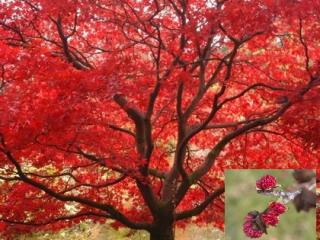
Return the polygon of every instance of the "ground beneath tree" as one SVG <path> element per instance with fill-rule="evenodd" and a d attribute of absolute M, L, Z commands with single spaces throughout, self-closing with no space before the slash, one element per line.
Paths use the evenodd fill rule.
<path fill-rule="evenodd" d="M 36 233 L 29 235 L 24 235 L 17 237 L 17 240 L 56 240 L 64 238 L 70 240 L 147 240 L 149 235 L 145 232 L 139 231 L 133 231 L 126 228 L 122 228 L 118 230 L 114 230 L 108 224 L 102 225 L 97 224 L 95 225 L 83 223 L 69 229 L 63 230 L 57 233 Z M 218 229 L 211 227 L 199 227 L 194 225 L 190 225 L 185 229 L 177 229 L 176 234 L 176 240 L 210 240 L 214 239 L 217 240 L 221 240 L 225 238 L 223 232 Z"/>

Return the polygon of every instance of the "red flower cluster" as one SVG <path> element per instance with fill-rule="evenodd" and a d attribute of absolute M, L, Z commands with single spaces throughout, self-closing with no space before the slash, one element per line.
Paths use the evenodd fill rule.
<path fill-rule="evenodd" d="M 269 212 L 262 214 L 262 219 L 263 221 L 266 225 L 275 226 L 277 225 L 279 221 L 279 217 L 276 215 L 272 213 L 274 212 Z"/>
<path fill-rule="evenodd" d="M 269 226 L 276 226 L 279 222 L 279 216 L 285 212 L 286 210 L 286 206 L 279 202 L 271 202 L 266 210 L 262 213 L 260 213 L 256 211 L 250 213 L 246 216 L 245 221 L 243 226 L 243 230 L 246 235 L 247 236 L 251 238 L 257 238 L 261 237 L 265 232 L 266 234 L 266 228 Z"/>
<path fill-rule="evenodd" d="M 262 215 L 262 218 L 264 222 L 266 225 L 275 226 L 278 224 L 279 220 L 279 216 L 285 212 L 286 210 L 286 206 L 279 202 L 271 202 L 269 205 L 269 206 Z"/>
<path fill-rule="evenodd" d="M 245 222 L 243 226 L 243 230 L 246 235 L 251 238 L 258 238 L 262 236 L 263 235 L 263 231 L 256 225 L 255 220 L 256 217 L 252 215 L 249 213 L 245 218 Z"/>
<path fill-rule="evenodd" d="M 286 210 L 286 206 L 283 204 L 282 203 L 273 201 L 273 202 L 270 203 L 268 209 L 268 211 L 275 213 L 274 214 L 279 216 L 279 215 L 283 214 Z"/>
<path fill-rule="evenodd" d="M 256 187 L 260 190 L 270 190 L 276 187 L 277 183 L 277 181 L 275 177 L 270 175 L 266 175 L 262 177 L 256 182 Z"/>

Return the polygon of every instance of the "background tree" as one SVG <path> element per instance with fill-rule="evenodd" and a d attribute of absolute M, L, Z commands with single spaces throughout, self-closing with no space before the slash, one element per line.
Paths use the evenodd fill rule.
<path fill-rule="evenodd" d="M 1 68 L 0 131 L 1 135 L 0 160 L 1 193 L 0 200 L 1 229 L 6 236 L 14 232 L 61 229 L 85 219 L 97 221 L 115 220 L 114 226 L 123 225 L 133 229 L 142 229 L 148 231 L 152 240 L 174 239 L 174 226 L 191 222 L 211 224 L 223 228 L 223 168 L 316 168 L 319 157 L 319 46 L 320 26 L 319 22 L 320 6 L 317 1 L 274 1 L 270 0 L 240 1 L 142 0 L 138 1 L 86 0 L 24 0 L 1 2 L 0 19 L 0 64 Z"/>

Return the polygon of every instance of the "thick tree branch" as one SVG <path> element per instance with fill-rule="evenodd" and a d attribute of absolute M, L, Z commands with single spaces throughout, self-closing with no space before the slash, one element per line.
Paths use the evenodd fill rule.
<path fill-rule="evenodd" d="M 255 128 L 259 126 L 263 126 L 276 120 L 282 116 L 289 108 L 294 103 L 289 100 L 281 106 L 274 114 L 268 117 L 263 117 L 256 120 L 245 125 L 230 133 L 223 137 L 217 145 L 209 152 L 203 165 L 202 165 L 192 174 L 191 178 L 191 182 L 197 181 L 199 179 L 210 169 L 213 164 L 215 160 L 226 145 L 233 139 L 250 130 Z M 307 93 L 314 85 L 314 82 L 320 80 L 312 78 L 307 85 L 298 91 L 297 97 L 301 97 Z"/>
<path fill-rule="evenodd" d="M 116 210 L 113 206 L 93 201 L 89 199 L 75 196 L 61 194 L 49 188 L 43 184 L 28 177 L 23 171 L 19 163 L 13 156 L 10 151 L 6 150 L 2 148 L 1 151 L 6 155 L 8 159 L 15 167 L 17 171 L 18 176 L 22 181 L 39 189 L 43 191 L 47 194 L 61 201 L 72 201 L 80 203 L 97 209 L 105 211 L 112 216 L 112 218 L 131 228 L 136 229 L 149 229 L 151 224 L 145 223 L 137 223 L 130 220 L 124 215 L 120 211 Z"/>
<path fill-rule="evenodd" d="M 89 61 L 83 61 L 76 56 L 70 49 L 69 43 L 68 42 L 68 38 L 73 35 L 76 30 L 77 18 L 77 16 L 75 19 L 74 28 L 70 34 L 69 35 L 65 35 L 63 29 L 61 16 L 59 16 L 57 20 L 56 20 L 51 17 L 50 18 L 54 24 L 55 24 L 60 38 L 63 51 L 66 58 L 68 62 L 73 64 L 74 67 L 80 70 L 84 70 L 92 68 L 92 66 L 87 62 Z"/>
<path fill-rule="evenodd" d="M 219 142 L 208 154 L 206 158 L 204 163 L 196 170 L 194 172 L 190 177 L 190 181 L 193 182 L 197 181 L 199 179 L 205 174 L 209 171 L 215 160 L 218 157 L 220 153 L 224 148 L 231 140 L 252 129 L 256 127 L 265 125 L 278 119 L 278 118 L 284 114 L 284 112 L 293 104 L 290 102 L 285 103 L 281 108 L 279 108 L 277 112 L 269 117 L 256 119 L 255 121 L 249 123 L 244 125 L 236 130 L 228 134 L 222 138 Z"/>
<path fill-rule="evenodd" d="M 234 100 L 239 98 L 243 96 L 248 92 L 257 88 L 264 88 L 276 91 L 283 91 L 283 88 L 279 87 L 277 87 L 269 85 L 262 83 L 256 83 L 246 88 L 242 91 L 234 96 L 225 99 L 218 105 L 221 107 L 227 103 Z"/>
<path fill-rule="evenodd" d="M 272 122 L 276 120 L 282 116 L 289 108 L 292 104 L 294 103 L 288 100 L 287 102 L 283 103 L 281 107 L 273 114 L 267 117 L 262 117 L 248 123 L 224 136 L 208 154 L 203 164 L 198 167 L 189 177 L 189 182 L 186 181 L 181 184 L 177 191 L 176 198 L 177 204 L 182 200 L 186 192 L 192 184 L 196 182 L 208 172 L 213 165 L 216 159 L 224 148 L 230 141 L 239 136 L 259 126 L 263 126 Z M 319 79 L 311 78 L 308 84 L 304 87 L 298 91 L 297 96 L 301 97 L 305 94 L 314 86 L 316 81 L 319 81 Z M 237 95 L 242 96 L 241 95 L 243 92 Z M 202 126 L 205 127 L 206 125 Z M 243 91 L 246 92 L 246 90 Z"/>
<path fill-rule="evenodd" d="M 135 135 L 136 139 L 137 150 L 143 159 L 147 159 L 147 163 L 142 166 L 139 170 L 143 177 L 147 177 L 149 172 L 148 169 L 148 159 L 153 147 L 151 137 L 151 127 L 150 122 L 145 120 L 145 115 L 135 108 L 130 106 L 129 105 L 124 97 L 117 93 L 114 97 L 115 102 L 120 106 L 135 123 L 136 131 Z M 138 179 L 136 179 L 136 183 L 142 195 L 144 200 L 153 214 L 156 214 L 157 210 L 157 199 L 149 185 L 142 182 Z"/>
<path fill-rule="evenodd" d="M 225 190 L 224 186 L 219 188 L 218 189 L 210 194 L 209 195 L 204 201 L 192 209 L 181 212 L 175 214 L 175 219 L 177 220 L 181 220 L 187 218 L 191 218 L 189 217 L 195 216 L 199 214 L 204 211 L 207 206 L 216 198 L 223 194 Z"/>
<path fill-rule="evenodd" d="M 303 47 L 304 52 L 305 56 L 305 68 L 311 78 L 313 77 L 313 76 L 310 69 L 310 56 L 308 47 L 304 39 L 303 34 L 303 22 L 301 18 L 299 20 L 299 30 L 298 32 L 299 36 L 299 40 Z"/>
<path fill-rule="evenodd" d="M 129 130 L 124 128 L 119 127 L 113 124 L 108 124 L 107 126 L 112 129 L 118 131 L 125 133 L 133 137 L 135 137 L 135 134 Z"/>

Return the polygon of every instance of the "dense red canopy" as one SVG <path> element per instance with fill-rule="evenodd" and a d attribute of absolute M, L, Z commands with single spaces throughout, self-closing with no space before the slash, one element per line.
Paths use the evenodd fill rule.
<path fill-rule="evenodd" d="M 320 1 L 248 0 L 201 1 L 191 0 L 62 0 L 0 1 L 0 140 L 0 230 L 5 233 L 60 229 L 86 219 L 104 221 L 109 218 L 131 228 L 148 230 L 153 239 L 170 239 L 170 231 L 176 223 L 182 225 L 188 222 L 208 223 L 223 229 L 223 170 L 229 168 L 316 168 L 319 157 L 320 130 L 320 74 L 319 69 Z M 166 232 L 161 238 L 159 232 Z"/>

